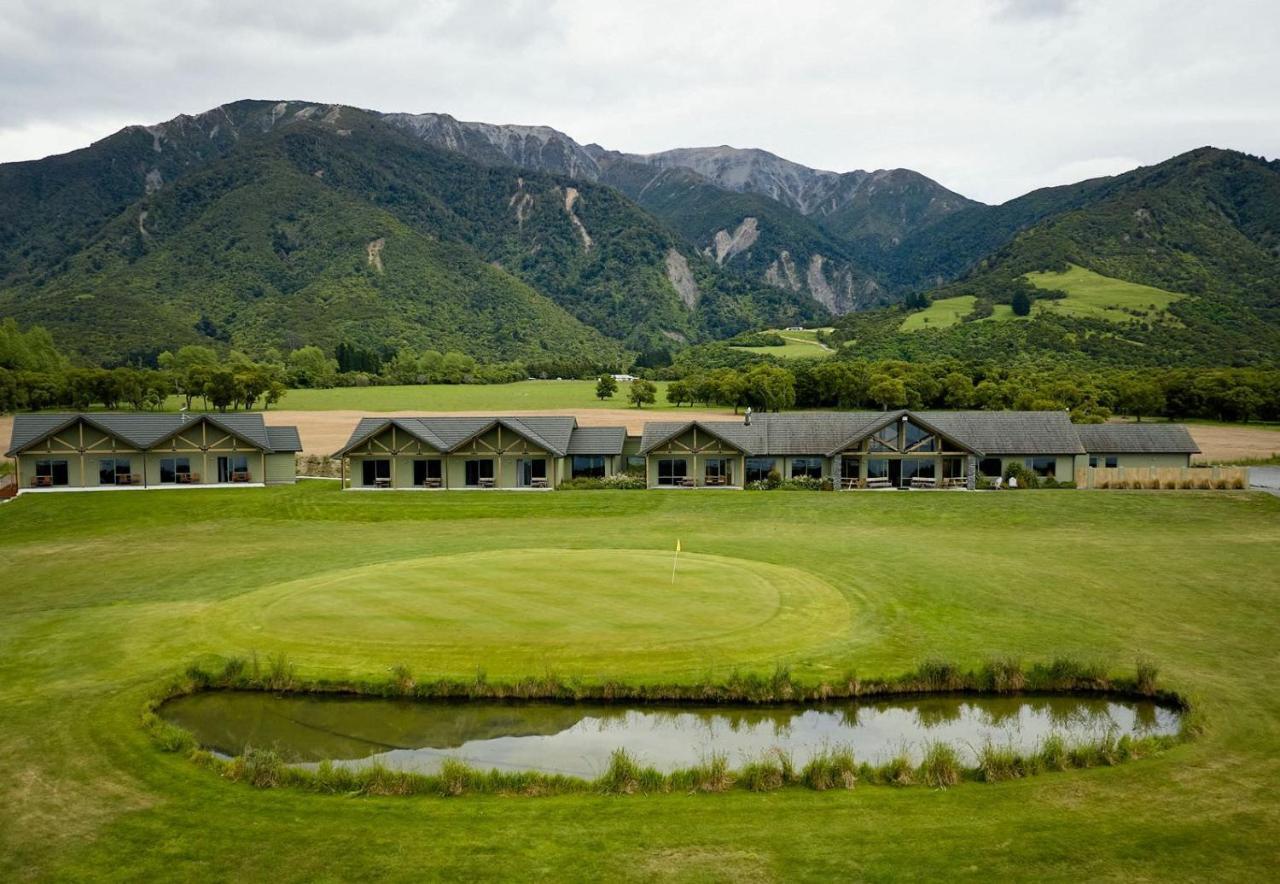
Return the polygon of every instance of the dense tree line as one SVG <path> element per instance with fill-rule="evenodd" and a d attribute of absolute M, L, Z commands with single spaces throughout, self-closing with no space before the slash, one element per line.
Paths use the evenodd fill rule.
<path fill-rule="evenodd" d="M 277 403 L 289 388 L 318 388 L 396 384 L 503 384 L 531 377 L 592 377 L 600 366 L 572 358 L 528 364 L 517 362 L 484 363 L 458 351 L 395 351 L 388 356 L 351 345 L 341 345 L 332 357 L 318 346 L 303 346 L 283 356 L 271 349 L 255 358 L 235 350 L 222 354 L 209 346 L 191 345 L 158 354 L 155 368 L 133 367 L 100 368 L 75 366 L 55 346 L 49 333 L 39 326 L 23 332 L 11 318 L 0 324 L 0 411 L 103 407 L 108 408 L 159 409 L 171 395 L 181 396 L 186 407 L 218 410 L 268 408 Z"/>
<path fill-rule="evenodd" d="M 775 411 L 791 408 L 894 409 L 1065 410 L 1079 422 L 1102 421 L 1116 413 L 1135 417 L 1204 418 L 1231 421 L 1280 420 L 1280 371 L 1251 369 L 1198 369 L 1087 371 L 1048 367 L 1003 368 L 990 365 L 969 365 L 953 360 L 925 363 L 831 359 L 797 360 L 785 366 L 763 362 L 744 367 L 722 367 L 694 371 L 668 384 L 667 400 L 676 406 L 700 404 Z"/>

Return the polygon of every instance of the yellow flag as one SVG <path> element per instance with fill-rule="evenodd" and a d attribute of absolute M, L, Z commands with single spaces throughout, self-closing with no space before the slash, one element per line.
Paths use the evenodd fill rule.
<path fill-rule="evenodd" d="M 680 552 L 681 550 L 681 543 L 679 539 L 677 539 L 676 544 L 676 552 Z"/>

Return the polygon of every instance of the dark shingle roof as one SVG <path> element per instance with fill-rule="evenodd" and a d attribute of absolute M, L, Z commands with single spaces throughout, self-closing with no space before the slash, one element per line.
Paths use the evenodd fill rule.
<path fill-rule="evenodd" d="M 567 450 L 568 455 L 617 455 L 622 453 L 627 431 L 622 427 L 578 427 L 573 430 Z"/>
<path fill-rule="evenodd" d="M 753 419 L 752 425 L 748 426 L 742 421 L 733 422 L 721 421 L 646 422 L 641 440 L 640 453 L 646 453 L 653 448 L 695 427 L 707 432 L 749 455 L 763 453 L 767 448 L 765 432 L 761 423 Z"/>
<path fill-rule="evenodd" d="M 1084 449 L 1090 453 L 1164 453 L 1192 454 L 1201 452 L 1186 427 L 1178 424 L 1094 424 L 1081 425 L 1076 428 Z"/>
<path fill-rule="evenodd" d="M 918 413 L 922 420 L 932 425 L 944 434 L 950 436 L 983 454 L 1080 454 L 1085 453 L 1075 428 L 1066 412 L 1052 411 L 923 411 Z"/>
<path fill-rule="evenodd" d="M 9 456 L 80 419 L 145 451 L 187 426 L 203 418 L 265 451 L 296 451 L 301 449 L 296 427 L 277 427 L 267 428 L 260 413 L 194 414 L 183 415 L 175 413 L 96 412 L 95 413 L 19 414 L 15 416 Z M 272 440 L 272 432 L 279 433 L 278 441 L 291 447 L 276 448 Z"/>
<path fill-rule="evenodd" d="M 402 417 L 367 417 L 360 420 L 346 444 L 336 455 L 339 456 L 392 424 L 403 429 L 440 451 L 447 452 L 496 426 L 502 426 L 521 435 L 557 456 L 565 456 L 577 423 L 574 416 L 511 416 L 503 416 L 406 418 Z"/>
<path fill-rule="evenodd" d="M 267 426 L 266 431 L 271 449 L 276 452 L 298 452 L 302 450 L 299 433 L 296 426 Z"/>

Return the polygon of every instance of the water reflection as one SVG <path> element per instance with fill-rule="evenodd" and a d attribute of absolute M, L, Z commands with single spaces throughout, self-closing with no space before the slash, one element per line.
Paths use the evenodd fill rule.
<path fill-rule="evenodd" d="M 1096 739 L 1107 734 L 1140 736 L 1177 733 L 1179 712 L 1150 702 L 1067 696 L 995 697 L 944 696 L 877 702 L 761 707 L 638 706 L 539 702 L 438 702 L 310 696 L 277 696 L 256 692 L 210 692 L 177 699 L 161 707 L 164 717 L 192 731 L 203 746 L 225 755 L 239 754 L 247 746 L 272 747 L 293 763 L 312 764 L 325 760 L 358 765 L 375 760 L 397 769 L 431 772 L 446 758 L 455 758 L 477 767 L 552 772 L 592 778 L 604 770 L 613 751 L 621 747 L 646 764 L 668 771 L 699 764 L 713 753 L 725 754 L 733 766 L 778 748 L 801 766 L 816 753 L 834 746 L 851 748 L 859 761 L 880 763 L 904 751 L 916 761 L 928 742 L 946 742 L 955 747 L 966 764 L 973 764 L 978 750 L 988 742 L 1030 752 L 1052 733 L 1072 742 Z"/>

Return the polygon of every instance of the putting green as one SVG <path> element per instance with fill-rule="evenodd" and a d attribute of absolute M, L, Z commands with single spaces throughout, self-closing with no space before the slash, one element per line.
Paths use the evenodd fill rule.
<path fill-rule="evenodd" d="M 844 595 L 804 570 L 730 557 L 682 553 L 673 585 L 671 551 L 603 549 L 515 549 L 409 559 L 366 566 L 268 586 L 241 596 L 209 612 L 209 625 L 232 652 L 286 653 L 309 664 L 340 670 L 361 657 L 414 665 L 416 671 L 483 669 L 495 674 L 502 671 L 593 675 L 680 668 L 703 673 L 719 659 L 741 662 L 792 659 L 846 637 L 852 617 Z"/>

